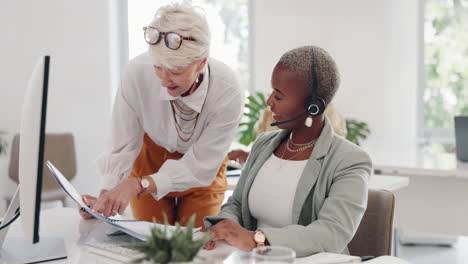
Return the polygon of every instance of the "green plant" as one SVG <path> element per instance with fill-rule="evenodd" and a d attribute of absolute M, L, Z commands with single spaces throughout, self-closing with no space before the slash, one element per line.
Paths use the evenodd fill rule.
<path fill-rule="evenodd" d="M 266 102 L 265 97 L 261 92 L 257 92 L 255 95 L 247 97 L 248 101 L 245 105 L 244 117 L 244 121 L 240 123 L 239 127 L 244 127 L 246 128 L 240 131 L 241 136 L 238 142 L 243 145 L 248 146 L 256 139 L 257 135 L 255 130 L 255 126 L 261 116 L 262 112 L 267 106 Z"/>
<path fill-rule="evenodd" d="M 7 133 L 3 131 L 0 131 L 0 155 L 5 154 L 7 153 L 7 149 L 8 145 L 7 141 L 2 138 L 1 136 L 3 133 L 3 135 Z"/>
<path fill-rule="evenodd" d="M 346 126 L 347 132 L 346 139 L 360 146 L 361 140 L 365 140 L 370 133 L 371 132 L 368 126 L 365 122 L 354 119 L 346 119 Z"/>
<path fill-rule="evenodd" d="M 187 262 L 193 260 L 201 248 L 209 238 L 208 235 L 204 235 L 201 239 L 195 240 L 193 238 L 193 230 L 195 215 L 192 215 L 186 228 L 182 229 L 179 224 L 176 225 L 176 229 L 170 234 L 168 234 L 167 228 L 162 229 L 158 227 L 153 227 L 151 233 L 146 242 L 137 243 L 129 246 L 145 254 L 145 257 L 142 258 L 135 261 L 137 263 L 146 260 L 164 264 L 171 262 Z"/>

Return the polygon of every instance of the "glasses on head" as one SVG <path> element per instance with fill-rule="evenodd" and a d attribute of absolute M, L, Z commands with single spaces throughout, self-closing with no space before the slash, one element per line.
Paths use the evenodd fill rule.
<path fill-rule="evenodd" d="M 181 45 L 183 40 L 194 41 L 195 41 L 195 39 L 191 37 L 185 37 L 178 34 L 174 32 L 161 32 L 155 28 L 153 27 L 145 27 L 143 28 L 144 32 L 144 37 L 146 42 L 151 45 L 155 45 L 160 42 L 161 38 L 161 36 L 164 36 L 164 41 L 166 46 L 170 49 L 175 50 L 179 49 Z"/>

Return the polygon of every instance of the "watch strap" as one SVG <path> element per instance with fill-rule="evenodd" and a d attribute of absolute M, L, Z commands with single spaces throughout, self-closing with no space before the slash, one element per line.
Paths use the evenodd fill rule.
<path fill-rule="evenodd" d="M 144 193 L 146 191 L 147 187 L 144 187 L 142 183 L 142 179 L 143 180 L 141 176 L 138 176 L 137 178 L 141 188 L 140 192 L 137 195 L 137 200 L 141 199 L 140 198 L 140 195 Z"/>

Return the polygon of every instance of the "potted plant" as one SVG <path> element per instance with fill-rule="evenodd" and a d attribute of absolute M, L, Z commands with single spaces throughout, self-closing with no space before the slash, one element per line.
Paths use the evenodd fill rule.
<path fill-rule="evenodd" d="M 247 103 L 245 104 L 244 119 L 238 126 L 244 129 L 240 131 L 240 136 L 239 143 L 243 145 L 248 146 L 256 140 L 257 134 L 255 128 L 256 123 L 260 120 L 263 111 L 267 106 L 265 95 L 258 91 L 255 95 L 247 97 Z"/>
<path fill-rule="evenodd" d="M 346 119 L 346 128 L 347 130 L 346 139 L 360 146 L 361 140 L 365 140 L 370 133 L 370 130 L 368 126 L 365 122 L 354 119 Z"/>
<path fill-rule="evenodd" d="M 193 229 L 195 217 L 193 214 L 186 228 L 181 228 L 180 224 L 176 224 L 176 229 L 170 235 L 166 228 L 153 227 L 147 241 L 131 245 L 132 248 L 143 253 L 145 256 L 134 261 L 134 263 L 149 264 L 187 263 L 210 263 L 210 261 L 204 258 L 197 257 L 198 252 L 209 239 L 209 237 L 206 233 L 201 239 L 194 239 L 193 234 Z"/>

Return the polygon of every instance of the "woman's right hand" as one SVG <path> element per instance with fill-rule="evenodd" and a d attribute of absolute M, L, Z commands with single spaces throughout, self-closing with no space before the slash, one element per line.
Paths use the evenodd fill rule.
<path fill-rule="evenodd" d="M 82 195 L 82 199 L 84 203 L 84 204 L 88 206 L 88 208 L 92 208 L 97 201 L 98 200 L 96 197 L 89 195 Z M 80 208 L 79 211 L 80 216 L 84 219 L 92 219 L 93 217 L 93 216 L 87 213 Z M 108 191 L 106 190 L 101 190 L 100 195 L 100 196 Z"/>

